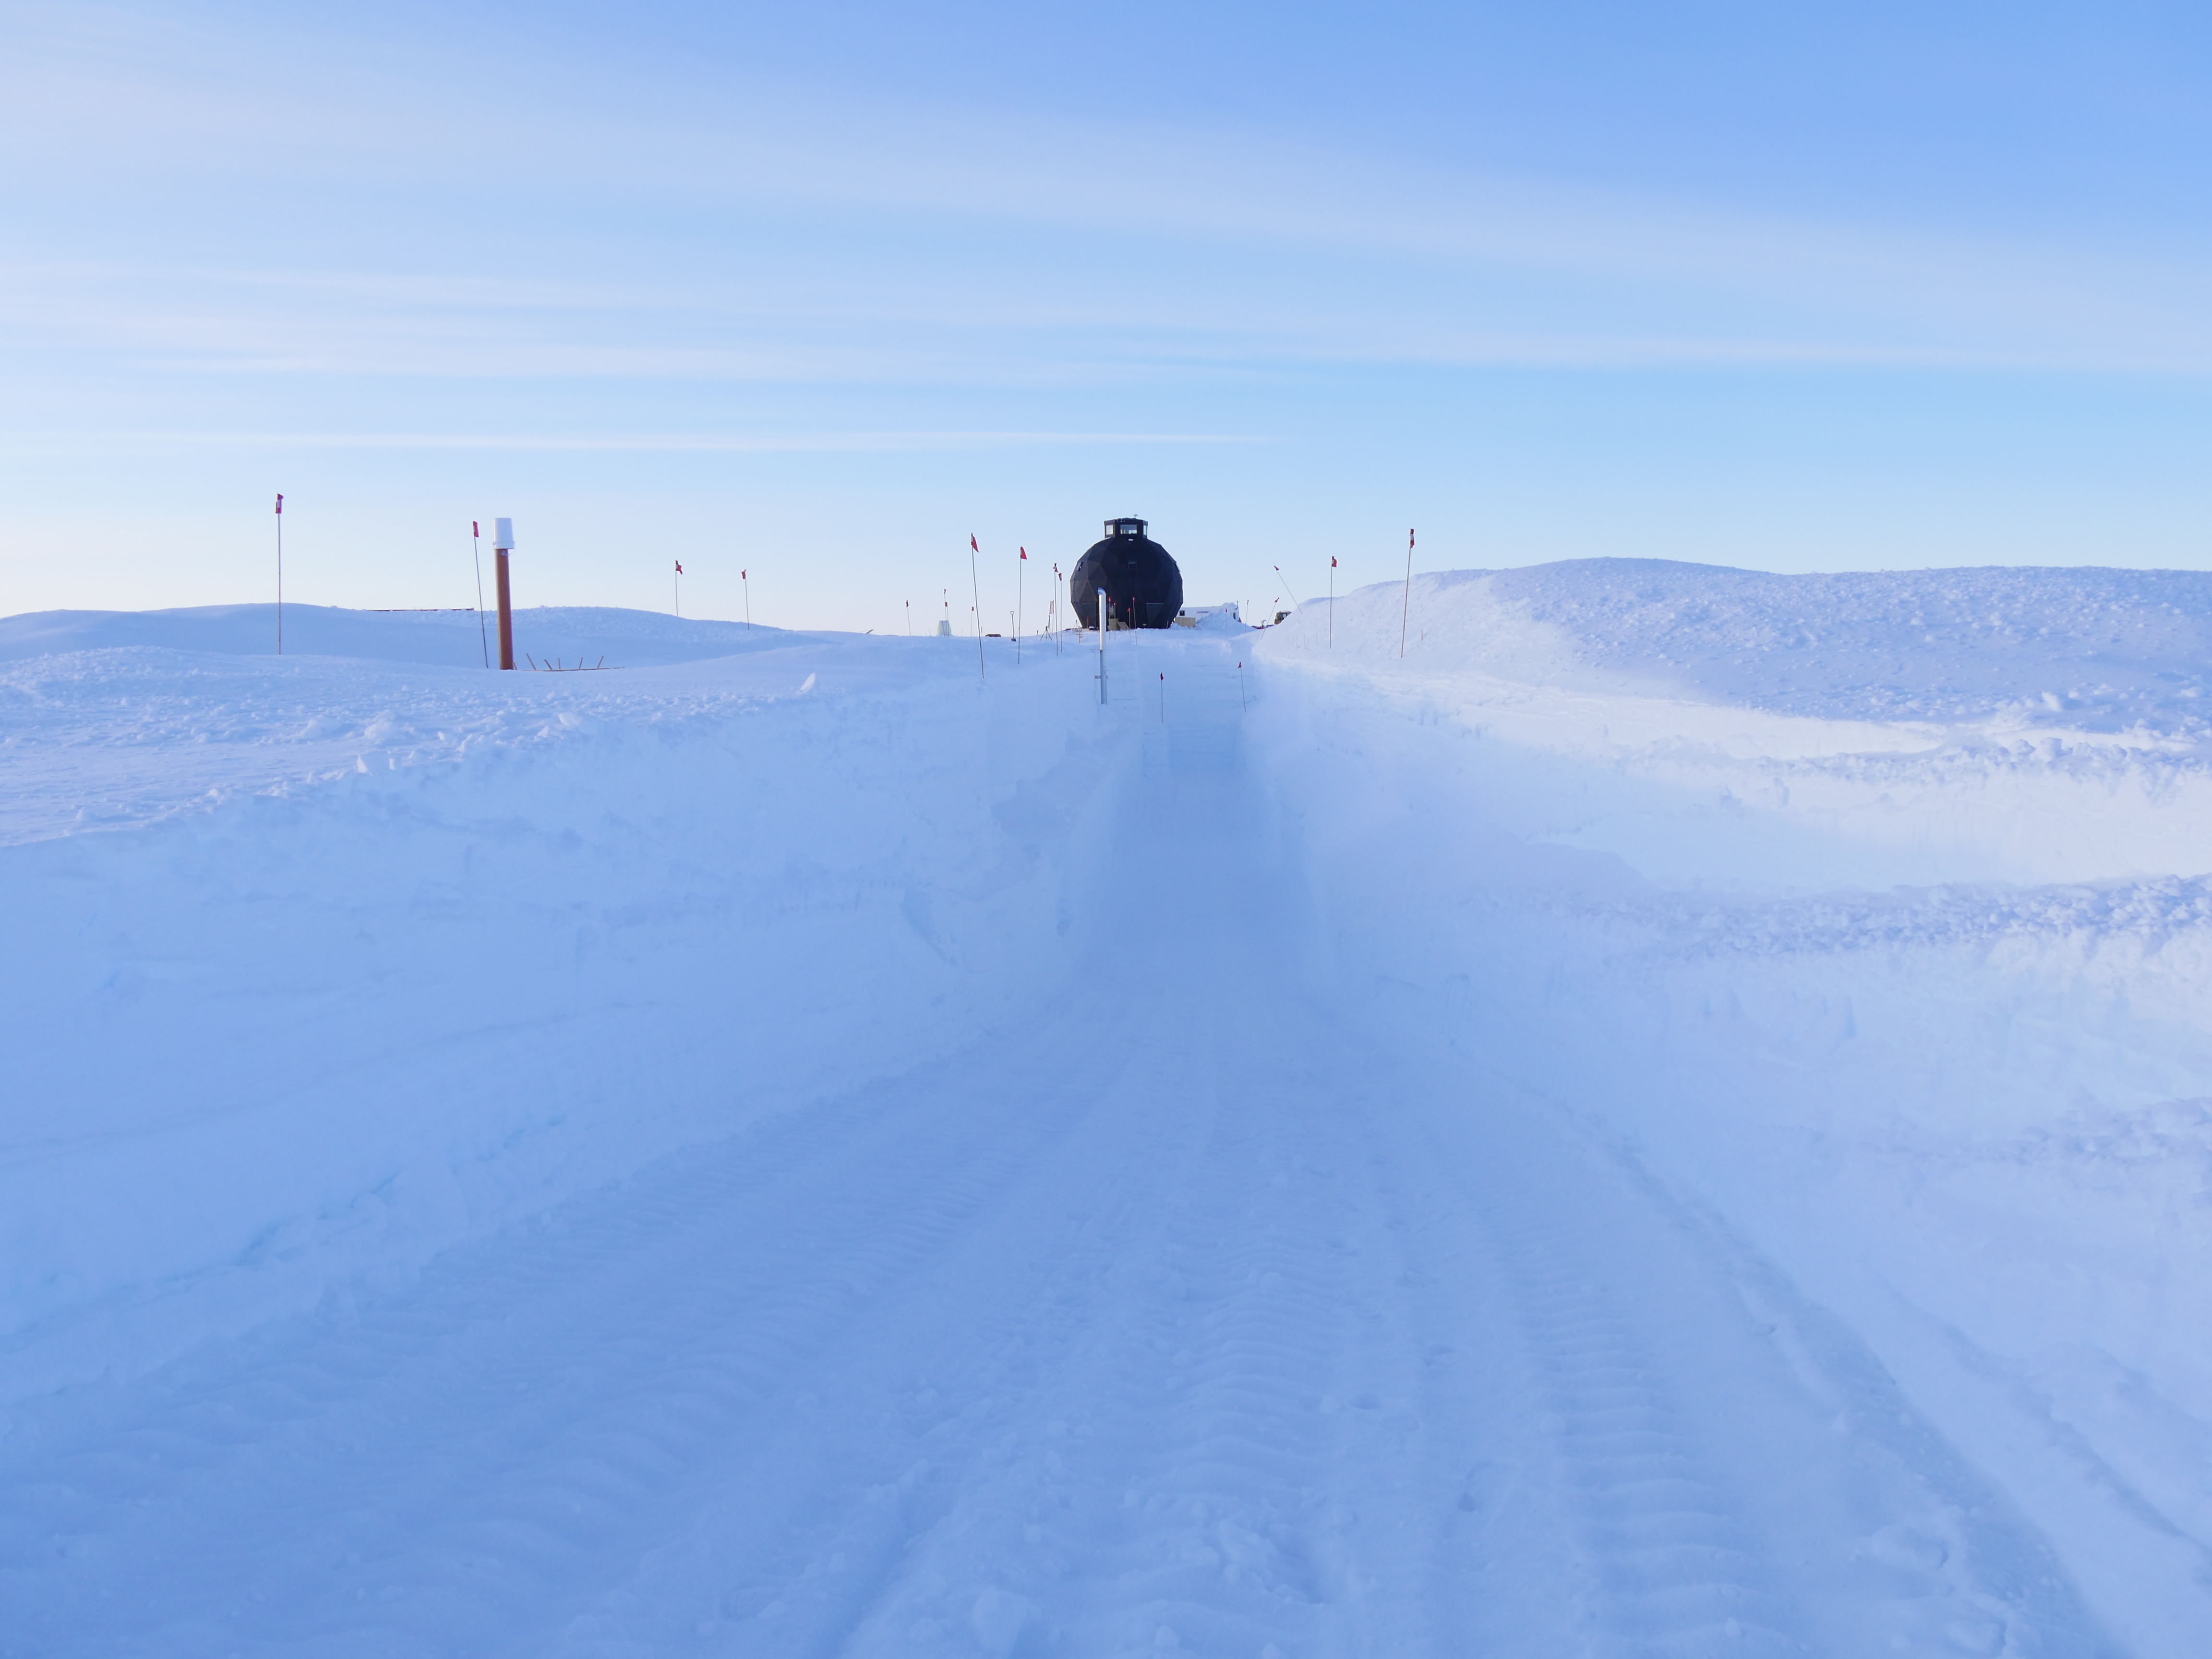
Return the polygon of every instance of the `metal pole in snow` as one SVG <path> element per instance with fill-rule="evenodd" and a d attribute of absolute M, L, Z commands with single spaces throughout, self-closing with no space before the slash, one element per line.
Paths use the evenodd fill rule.
<path fill-rule="evenodd" d="M 674 568 L 672 579 L 674 600 L 674 615 L 680 619 L 680 578 L 683 571 L 680 561 L 674 561 Z"/>
<path fill-rule="evenodd" d="M 1102 586 L 1097 589 L 1098 671 L 1097 675 L 1100 690 L 1100 702 L 1103 707 L 1107 702 L 1106 628 L 1108 614 L 1106 590 Z"/>
<path fill-rule="evenodd" d="M 1237 665 L 1240 684 L 1240 712 L 1249 712 L 1249 701 L 1246 696 L 1243 666 L 1240 659 Z"/>
<path fill-rule="evenodd" d="M 489 652 L 483 618 L 483 611 L 480 546 L 480 528 L 478 521 L 471 520 L 472 556 L 475 565 L 478 605 L 477 608 L 479 619 L 480 645 L 484 666 L 489 668 Z"/>
<path fill-rule="evenodd" d="M 1021 659 L 1021 618 L 1023 612 L 1023 584 L 1027 562 L 1026 550 L 1024 546 L 1019 549 L 1019 559 L 1018 562 L 1018 603 L 1015 616 L 1014 638 L 1017 647 L 1017 664 L 1018 667 Z"/>
<path fill-rule="evenodd" d="M 276 556 L 276 617 L 277 654 L 283 654 L 282 631 L 282 527 L 283 494 L 277 493 L 275 504 Z"/>
<path fill-rule="evenodd" d="M 984 659 L 983 642 L 983 631 L 981 625 L 980 590 L 976 569 L 979 550 L 975 536 L 971 532 L 971 595 L 974 600 L 973 611 L 976 618 L 976 636 L 978 647 L 979 678 L 987 678 Z"/>
<path fill-rule="evenodd" d="M 1162 723 L 1164 723 L 1164 675 L 1163 671 L 1159 676 L 1160 716 Z"/>
<path fill-rule="evenodd" d="M 1401 608 L 1401 658 L 1405 655 L 1407 620 L 1409 615 L 1411 569 L 1414 544 L 1414 530 L 1408 528 L 1408 553 L 1404 599 Z"/>
<path fill-rule="evenodd" d="M 1328 609 L 1328 645 L 1333 649 L 1333 592 L 1334 574 L 1338 563 L 1335 556 L 1332 556 L 1330 562 L 1329 586 Z"/>
<path fill-rule="evenodd" d="M 750 609 L 749 570 L 741 568 L 741 588 L 743 592 L 746 626 L 750 629 Z"/>

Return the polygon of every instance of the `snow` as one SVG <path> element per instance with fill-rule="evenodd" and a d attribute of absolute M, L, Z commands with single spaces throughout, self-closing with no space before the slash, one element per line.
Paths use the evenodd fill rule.
<path fill-rule="evenodd" d="M 537 606 L 514 611 L 513 629 L 516 657 L 567 666 L 605 662 L 609 666 L 660 665 L 744 653 L 777 637 L 777 630 L 610 608 Z M 0 618 L 0 661 L 137 646 L 198 653 L 257 656 L 275 651 L 279 623 L 274 605 L 245 605 L 145 612 L 40 612 Z M 496 617 L 468 610 L 362 611 L 292 604 L 283 609 L 282 627 L 286 653 L 307 657 L 333 656 L 463 667 L 497 661 Z"/>
<path fill-rule="evenodd" d="M 0 898 L 11 921 L 0 1032 L 10 1077 L 0 1150 L 0 1652 L 585 1652 L 2194 1655 L 2212 1612 L 2212 860 L 2201 687 L 2212 584 L 2185 573 L 2000 570 L 1811 578 L 1592 561 L 1363 590 L 1273 628 L 1110 635 L 1105 708 L 1081 641 L 939 640 L 793 635 L 602 611 L 532 621 L 555 656 L 622 655 L 620 673 L 486 674 L 471 613 L 311 613 L 276 659 L 268 608 L 0 621 Z"/>
<path fill-rule="evenodd" d="M 1663 694 L 1829 720 L 1957 722 L 1995 718 L 2106 732 L 2133 727 L 2203 737 L 2208 731 L 2205 691 L 2212 673 L 2212 572 L 1987 568 L 1787 576 L 1652 560 L 1583 560 L 1503 572 L 1446 572 L 1415 577 L 1409 597 L 1395 582 L 1364 588 L 1337 600 L 1342 649 L 1370 658 L 1394 653 L 1406 632 L 1410 659 L 1493 667 L 1526 679 L 1645 685 Z M 1326 605 L 1306 606 L 1293 633 L 1306 641 L 1327 629 Z"/>
<path fill-rule="evenodd" d="M 2212 575 L 2164 572 L 1972 570 L 1786 577 L 1644 561 L 1589 561 L 1504 573 L 1449 573 L 1358 590 L 1266 632 L 1263 654 L 1330 675 L 1379 673 L 1388 697 L 1500 741 L 1484 769 L 1491 816 L 1517 836 L 1630 854 L 1645 873 L 1686 881 L 1801 888 L 1808 884 L 2095 880 L 2212 872 L 2212 738 L 2199 696 L 2212 658 Z"/>

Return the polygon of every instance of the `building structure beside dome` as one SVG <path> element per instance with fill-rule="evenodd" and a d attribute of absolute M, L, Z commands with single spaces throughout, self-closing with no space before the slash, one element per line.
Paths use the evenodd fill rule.
<path fill-rule="evenodd" d="M 1179 567 L 1164 547 L 1148 537 L 1146 520 L 1126 516 L 1105 521 L 1105 535 L 1079 557 L 1070 576 L 1070 602 L 1085 629 L 1097 629 L 1100 623 L 1098 594 L 1103 588 L 1107 597 L 1107 628 L 1171 628 L 1182 606 L 1183 586 Z"/>

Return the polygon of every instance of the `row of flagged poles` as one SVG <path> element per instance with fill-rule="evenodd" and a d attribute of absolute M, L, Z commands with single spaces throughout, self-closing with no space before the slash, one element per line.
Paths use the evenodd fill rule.
<path fill-rule="evenodd" d="M 512 620 L 512 594 L 509 559 L 515 543 L 510 518 L 495 520 L 495 591 L 497 599 L 501 670 L 514 670 Z M 283 655 L 283 520 L 284 497 L 281 491 L 275 495 L 276 571 L 276 629 L 277 654 Z M 480 546 L 480 521 L 471 520 L 472 556 L 475 571 L 481 648 L 486 666 L 489 666 L 489 641 L 483 621 L 483 574 Z"/>
<path fill-rule="evenodd" d="M 980 546 L 977 536 L 971 532 L 969 541 L 971 557 L 971 605 L 978 649 L 979 678 L 988 678 L 984 651 L 985 633 L 980 602 Z M 1024 545 L 1018 545 L 1017 577 L 1017 605 L 1010 619 L 1018 667 L 1020 662 L 1025 610 L 1024 599 L 1025 572 L 1029 558 Z M 1056 562 L 1053 568 L 1054 583 L 1054 598 L 1048 604 L 1045 630 L 1053 634 L 1056 654 L 1059 649 L 1058 632 L 1052 627 L 1059 603 L 1058 588 L 1063 576 Z M 911 634 L 911 600 L 906 602 L 908 630 Z"/>
<path fill-rule="evenodd" d="M 1401 602 L 1401 635 L 1400 655 L 1402 659 L 1406 653 L 1410 611 L 1410 582 L 1416 535 L 1415 528 L 1409 528 L 1406 570 Z M 1335 556 L 1330 556 L 1327 611 L 1327 644 L 1333 649 L 1334 576 L 1340 562 Z M 1288 580 L 1279 565 L 1273 567 L 1287 591 L 1291 591 Z M 1291 592 L 1294 604 L 1297 602 L 1295 592 Z"/>
<path fill-rule="evenodd" d="M 674 616 L 681 618 L 681 580 L 685 573 L 680 559 L 672 560 L 673 568 L 672 577 Z M 750 627 L 750 607 L 749 568 L 741 568 L 740 574 L 745 624 Z"/>
<path fill-rule="evenodd" d="M 514 548 L 511 519 L 495 519 L 495 554 L 501 670 L 514 670 L 509 557 Z M 283 655 L 283 494 L 275 495 L 276 599 L 276 652 Z M 987 677 L 978 568 L 980 547 L 976 535 L 970 533 L 972 593 L 980 677 Z M 484 626 L 480 521 L 471 520 L 472 556 L 475 569 L 481 646 L 486 666 L 489 666 L 489 641 Z M 1017 606 L 1012 620 L 1017 665 L 1020 662 L 1024 578 L 1028 559 L 1025 545 L 1018 548 Z M 1401 657 L 1405 656 L 1410 612 L 1410 586 L 1416 532 L 1409 528 L 1401 614 Z M 1330 556 L 1327 611 L 1328 645 L 1333 647 L 1334 579 L 1339 559 Z M 672 580 L 674 615 L 681 617 L 681 582 L 684 571 L 680 559 L 675 559 Z M 1047 631 L 1053 633 L 1057 653 L 1060 639 L 1049 619 L 1056 613 L 1062 573 L 1055 562 L 1054 597 L 1048 606 Z M 749 568 L 740 568 L 746 626 L 750 627 Z M 1296 605 L 1299 601 L 1279 564 L 1272 567 Z M 1103 698 L 1103 627 L 1100 628 L 1102 702 Z M 911 600 L 905 602 L 908 631 L 911 635 Z"/>
<path fill-rule="evenodd" d="M 513 638 L 510 556 L 515 545 L 512 519 L 500 518 L 495 520 L 495 576 L 501 671 L 516 669 Z M 275 496 L 276 600 L 276 640 L 277 654 L 283 655 L 283 520 L 285 496 L 279 491 Z M 471 520 L 471 544 L 477 603 L 481 651 L 485 666 L 489 667 L 489 635 L 485 627 L 480 521 Z M 749 568 L 740 568 L 746 625 L 750 626 Z M 674 562 L 676 615 L 680 617 L 680 583 L 684 572 L 680 559 Z"/>

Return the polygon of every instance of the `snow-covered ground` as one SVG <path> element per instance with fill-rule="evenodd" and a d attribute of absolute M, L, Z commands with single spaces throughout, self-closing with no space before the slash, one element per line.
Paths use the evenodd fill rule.
<path fill-rule="evenodd" d="M 1265 632 L 1113 635 L 1104 709 L 1089 650 L 968 641 L 792 635 L 612 612 L 529 613 L 523 647 L 621 673 L 487 675 L 471 613 L 307 613 L 276 659 L 268 609 L 0 621 L 0 902 L 11 924 L 0 999 L 0 1653 L 1854 1654 L 2197 1655 L 2212 1619 L 2212 739 L 2202 713 L 2212 577 L 2007 569 L 1816 579 L 1598 561 L 1360 591 Z"/>

